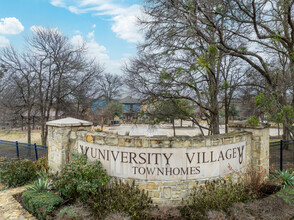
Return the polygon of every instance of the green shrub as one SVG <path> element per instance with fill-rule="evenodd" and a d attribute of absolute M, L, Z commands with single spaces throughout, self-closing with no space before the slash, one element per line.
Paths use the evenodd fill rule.
<path fill-rule="evenodd" d="M 48 161 L 46 157 L 42 157 L 37 162 L 29 161 L 31 160 L 26 160 L 14 159 L 10 160 L 3 158 L 0 159 L 0 183 L 6 186 L 7 187 L 15 187 L 24 185 L 29 183 L 37 179 L 38 173 L 42 172 L 43 171 L 47 172 L 49 169 L 48 165 Z"/>
<path fill-rule="evenodd" d="M 46 216 L 49 215 L 57 208 L 61 205 L 63 201 L 61 197 L 57 195 L 52 192 L 37 192 L 30 190 L 26 190 L 22 195 L 22 200 L 25 207 L 28 211 L 34 215 L 39 219 L 46 219 Z"/>
<path fill-rule="evenodd" d="M 68 207 L 63 207 L 65 208 L 61 209 L 58 215 L 58 219 L 62 220 L 63 218 L 70 219 L 75 219 L 77 220 L 79 216 L 78 215 L 75 210 L 75 207 L 73 206 L 66 206 Z"/>
<path fill-rule="evenodd" d="M 286 171 L 278 171 L 276 175 L 275 176 L 281 185 L 283 189 L 284 188 L 287 186 L 291 186 L 294 187 L 294 173 L 289 170 L 284 170 Z"/>
<path fill-rule="evenodd" d="M 250 201 L 255 199 L 256 195 L 248 188 L 243 183 L 234 184 L 231 180 L 227 181 L 223 179 L 211 182 L 206 182 L 204 186 L 199 186 L 201 187 L 194 188 L 190 198 L 186 204 L 181 208 L 181 212 L 183 216 L 187 219 L 206 219 L 206 215 L 207 211 L 212 210 L 222 211 L 229 212 L 229 208 L 231 207 L 233 203 Z"/>
<path fill-rule="evenodd" d="M 27 189 L 35 192 L 45 192 L 49 190 L 50 184 L 48 179 L 40 178 L 36 181 L 34 181 L 34 183 Z"/>
<path fill-rule="evenodd" d="M 0 183 L 8 187 L 12 187 L 21 186 L 33 181 L 37 178 L 37 171 L 34 162 L 27 160 L 22 160 L 16 159 L 12 160 L 8 160 L 1 163 L 0 172 Z"/>
<path fill-rule="evenodd" d="M 89 207 L 98 219 L 102 219 L 111 212 L 120 213 L 124 213 L 132 217 L 132 219 L 147 219 L 147 210 L 150 206 L 152 202 L 150 198 L 142 191 L 141 191 L 133 184 L 131 185 L 122 183 L 121 181 L 115 181 L 115 182 L 107 186 L 100 187 L 98 193 L 90 195 L 86 202 Z"/>
<path fill-rule="evenodd" d="M 89 194 L 96 194 L 100 186 L 104 185 L 109 181 L 109 177 L 99 161 L 91 162 L 87 162 L 87 156 L 80 154 L 76 154 L 71 162 L 67 164 L 55 178 L 55 187 L 58 192 L 63 196 L 68 199 L 69 198 L 77 198 L 83 201 L 87 199 Z"/>
<path fill-rule="evenodd" d="M 253 127 L 257 127 L 259 124 L 259 119 L 255 116 L 251 116 L 247 121 L 248 124 Z"/>
<path fill-rule="evenodd" d="M 36 167 L 36 169 L 39 171 L 43 171 L 47 173 L 49 170 L 48 160 L 47 157 L 42 157 L 38 159 L 36 163 L 35 161 Z"/>

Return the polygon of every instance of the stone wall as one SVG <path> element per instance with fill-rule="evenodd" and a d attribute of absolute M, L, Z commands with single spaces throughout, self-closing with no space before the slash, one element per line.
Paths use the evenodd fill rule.
<path fill-rule="evenodd" d="M 234 131 L 228 134 L 200 137 L 173 137 L 159 136 L 155 137 L 131 136 L 123 136 L 115 134 L 108 134 L 101 132 L 89 132 L 90 124 L 85 123 L 82 125 L 76 121 L 76 125 L 68 122 L 68 127 L 64 120 L 59 127 L 55 121 L 49 123 L 49 166 L 55 171 L 59 170 L 64 164 L 70 160 L 72 152 L 82 152 L 79 145 L 84 145 L 102 147 L 121 149 L 131 149 L 135 151 L 147 149 L 145 151 L 162 150 L 166 149 L 168 151 L 179 149 L 187 150 L 208 149 L 216 149 L 219 145 L 221 149 L 230 146 L 234 146 L 234 144 L 245 143 L 245 148 L 244 163 L 239 167 L 238 172 L 244 172 L 248 169 L 253 167 L 264 168 L 268 170 L 269 164 L 269 133 L 268 128 L 244 128 L 239 131 Z M 222 177 L 230 176 L 234 179 L 234 166 L 230 171 L 220 172 L 222 175 L 207 177 L 207 175 L 201 178 L 176 178 L 169 180 L 164 179 L 160 180 L 148 179 L 136 178 L 136 175 L 126 176 L 117 175 L 117 177 L 125 182 L 130 182 L 135 181 L 135 183 L 140 189 L 144 189 L 153 200 L 155 204 L 179 204 L 183 199 L 187 199 L 193 187 L 203 184 L 205 181 Z M 209 171 L 204 171 L 214 173 L 214 169 Z M 118 168 L 124 172 L 125 168 Z"/>

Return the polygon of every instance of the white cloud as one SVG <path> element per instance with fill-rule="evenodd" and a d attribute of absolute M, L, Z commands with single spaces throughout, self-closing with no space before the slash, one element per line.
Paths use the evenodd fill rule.
<path fill-rule="evenodd" d="M 138 6 L 136 5 L 127 9 L 125 12 L 118 15 L 112 19 L 116 22 L 112 25 L 112 29 L 117 35 L 119 37 L 130 42 L 134 43 L 142 41 L 143 39 L 142 32 L 141 34 L 138 30 L 137 23 L 137 19 L 139 15 L 140 10 Z"/>
<path fill-rule="evenodd" d="M 87 36 L 87 37 L 91 39 L 94 38 L 94 32 L 96 31 L 91 31 L 93 32 L 89 32 Z"/>
<path fill-rule="evenodd" d="M 78 47 L 83 45 L 84 44 L 85 44 L 88 50 L 88 53 L 89 57 L 94 58 L 99 62 L 102 63 L 108 62 L 109 60 L 109 56 L 108 56 L 106 48 L 103 46 L 98 44 L 94 39 L 95 38 L 90 39 L 90 41 L 85 41 L 81 35 L 76 35 L 72 37 L 71 42 L 73 45 Z"/>
<path fill-rule="evenodd" d="M 81 10 L 77 7 L 73 6 L 69 6 L 68 9 L 69 11 L 76 14 L 80 14 L 85 13 L 84 10 Z"/>
<path fill-rule="evenodd" d="M 96 28 L 96 24 L 93 24 L 92 27 L 93 29 Z"/>
<path fill-rule="evenodd" d="M 8 17 L 6 18 L 1 18 L 0 21 L 0 34 L 18 34 L 24 30 L 24 27 L 18 19 L 14 17 Z"/>
<path fill-rule="evenodd" d="M 51 2 L 50 3 L 55 6 L 58 7 L 65 7 L 64 1 L 62 0 L 51 0 Z"/>
<path fill-rule="evenodd" d="M 101 45 L 94 40 L 94 35 L 89 41 L 85 41 L 81 35 L 76 35 L 72 37 L 71 42 L 74 46 L 82 46 L 84 43 L 88 50 L 88 56 L 93 59 L 93 58 L 101 64 L 106 68 L 106 72 L 118 74 L 121 73 L 120 67 L 121 69 L 122 60 L 111 60 L 108 54 L 107 55 L 108 52 L 106 48 L 102 45 Z"/>
<path fill-rule="evenodd" d="M 79 30 L 75 30 L 74 33 L 77 34 L 81 34 L 83 33 Z"/>
<path fill-rule="evenodd" d="M 90 13 L 97 16 L 110 16 L 110 19 L 113 23 L 111 30 L 116 33 L 117 37 L 118 37 L 132 43 L 136 43 L 142 41 L 143 37 L 143 33 L 140 32 L 137 23 L 137 19 L 142 13 L 141 6 L 135 4 L 129 7 L 124 7 L 118 4 L 113 3 L 112 4 L 113 0 L 107 0 L 109 1 L 101 0 L 84 0 L 76 1 L 56 0 L 52 0 L 51 3 L 53 6 L 63 7 L 67 9 L 73 13 L 79 14 L 84 13 Z M 91 27 L 96 28 L 96 24 Z M 69 2 L 72 4 L 67 4 Z"/>
<path fill-rule="evenodd" d="M 9 40 L 5 37 L 4 36 L 0 36 L 0 47 L 8 47 L 10 44 Z"/>

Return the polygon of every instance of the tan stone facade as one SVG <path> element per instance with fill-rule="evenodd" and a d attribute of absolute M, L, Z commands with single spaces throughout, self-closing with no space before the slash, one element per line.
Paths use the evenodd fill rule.
<path fill-rule="evenodd" d="M 120 147 L 124 148 L 141 149 L 145 148 L 148 149 L 178 149 L 183 148 L 185 149 L 212 148 L 216 146 L 225 146 L 241 142 L 246 144 L 245 165 L 240 172 L 242 172 L 252 167 L 259 167 L 268 170 L 269 166 L 269 128 L 244 128 L 240 131 L 235 131 L 228 134 L 212 136 L 198 137 L 168 137 L 164 136 L 152 137 L 121 136 L 116 134 L 109 134 L 89 131 L 89 125 L 79 126 L 68 125 L 54 126 L 53 122 L 49 125 L 49 134 L 48 138 L 49 146 L 49 165 L 54 171 L 58 171 L 66 162 L 70 160 L 72 153 L 78 152 L 78 141 L 96 144 L 98 146 Z M 136 181 L 134 182 L 140 189 L 144 189 L 151 198 L 155 204 L 179 204 L 183 199 L 187 199 L 193 187 L 200 185 L 211 178 L 202 179 L 161 181 L 143 180 L 132 178 L 124 178 L 120 177 L 121 181 L 128 182 Z"/>

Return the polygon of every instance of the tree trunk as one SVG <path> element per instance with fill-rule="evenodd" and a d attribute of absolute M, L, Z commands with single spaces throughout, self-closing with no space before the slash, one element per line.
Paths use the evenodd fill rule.
<path fill-rule="evenodd" d="M 35 128 L 35 116 L 33 116 L 33 131 Z"/>
<path fill-rule="evenodd" d="M 24 125 L 23 120 L 23 116 L 21 116 L 21 128 L 22 132 L 24 130 L 23 127 L 23 123 Z"/>
<path fill-rule="evenodd" d="M 175 120 L 173 118 L 172 122 L 173 128 L 173 133 L 175 137 L 176 135 L 175 124 Z"/>
<path fill-rule="evenodd" d="M 42 145 L 47 145 L 48 129 L 48 128 L 46 124 L 45 125 L 45 129 L 44 140 L 44 144 Z M 42 143 L 43 143 L 43 142 L 42 141 Z"/>
<path fill-rule="evenodd" d="M 211 131 L 212 135 L 218 134 L 220 133 L 219 126 L 219 116 L 217 111 L 216 113 L 212 115 L 211 127 Z"/>
<path fill-rule="evenodd" d="M 228 99 L 227 94 L 227 88 L 225 88 L 225 97 L 224 101 L 225 113 L 225 133 L 228 133 L 228 129 L 229 113 Z"/>
<path fill-rule="evenodd" d="M 28 126 L 27 135 L 27 140 L 30 145 L 31 143 L 31 123 L 30 112 L 28 115 L 28 119 L 27 128 Z"/>
<path fill-rule="evenodd" d="M 28 121 L 27 125 L 28 127 L 27 134 L 27 138 L 28 144 L 31 144 L 31 109 L 29 109 L 28 112 Z M 31 148 L 27 148 L 27 157 L 29 158 L 31 155 Z"/>
<path fill-rule="evenodd" d="M 219 126 L 219 105 L 217 96 L 218 92 L 217 93 L 217 88 L 212 88 L 213 93 L 211 97 L 211 108 L 212 110 L 210 112 L 210 120 L 211 134 L 213 135 L 218 134 L 220 133 Z M 214 85 L 217 86 L 217 84 Z"/>
<path fill-rule="evenodd" d="M 103 131 L 104 122 L 104 118 L 102 118 L 101 123 L 102 121 L 101 126 L 101 131 Z"/>
<path fill-rule="evenodd" d="M 42 145 L 46 145 L 45 129 L 46 123 L 45 125 L 44 120 L 41 120 L 41 137 Z"/>

